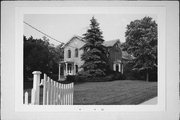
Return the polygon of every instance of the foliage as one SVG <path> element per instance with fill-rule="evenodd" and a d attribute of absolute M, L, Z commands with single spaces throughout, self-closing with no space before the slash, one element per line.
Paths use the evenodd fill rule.
<path fill-rule="evenodd" d="M 143 19 L 139 20 L 132 21 L 128 26 L 127 24 L 127 30 L 125 34 L 126 40 L 127 41 L 123 44 L 123 48 L 125 51 L 126 49 L 128 53 L 133 55 L 136 58 L 132 61 L 133 67 L 132 65 L 133 70 L 143 71 L 146 75 L 146 79 L 148 82 L 149 77 L 149 74 L 153 72 L 152 71 L 156 70 L 157 71 L 157 26 L 156 22 L 149 17 L 144 17 Z M 157 76 L 157 72 L 156 73 L 155 75 Z"/>
<path fill-rule="evenodd" d="M 54 56 L 55 61 L 58 63 L 60 62 L 58 61 L 63 61 L 64 57 L 63 58 L 64 53 L 64 49 L 61 47 L 65 44 L 61 44 L 57 46 L 56 46 L 54 51 L 56 55 L 57 56 Z"/>
<path fill-rule="evenodd" d="M 99 23 L 97 21 L 93 16 L 92 19 L 90 21 L 90 27 L 84 35 L 83 33 L 83 39 L 86 40 L 86 44 L 81 48 L 82 50 L 83 48 L 84 52 L 81 57 L 81 58 L 84 62 L 85 63 L 81 66 L 83 69 L 83 71 L 81 73 L 87 76 L 92 77 L 101 76 L 105 76 L 106 72 L 107 61 L 106 54 L 106 50 L 104 46 L 101 44 L 104 42 L 102 34 L 102 32 L 99 27 Z"/>
<path fill-rule="evenodd" d="M 125 80 L 126 77 L 122 74 L 118 72 L 115 72 L 114 70 L 114 72 L 110 74 L 105 76 L 93 77 L 91 76 L 89 77 L 83 74 L 79 75 L 69 75 L 67 76 L 65 81 L 77 83 L 90 82 L 105 82 L 117 80 Z"/>
<path fill-rule="evenodd" d="M 60 51 L 59 48 L 55 48 L 53 45 L 49 44 L 49 40 L 45 37 L 44 36 L 42 41 L 42 39 L 34 39 L 32 36 L 28 38 L 27 39 L 25 35 L 24 37 L 24 80 L 26 81 L 30 78 L 32 78 L 32 72 L 35 71 L 40 71 L 43 73 L 45 73 L 53 79 L 56 80 L 58 76 L 57 77 L 58 71 L 58 66 L 59 58 L 62 58 L 62 54 L 57 53 Z"/>

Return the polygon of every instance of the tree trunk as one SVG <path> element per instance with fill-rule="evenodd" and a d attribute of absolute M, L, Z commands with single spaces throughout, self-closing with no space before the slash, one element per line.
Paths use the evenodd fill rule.
<path fill-rule="evenodd" d="M 149 74 L 147 69 L 146 78 L 146 82 L 149 82 Z"/>

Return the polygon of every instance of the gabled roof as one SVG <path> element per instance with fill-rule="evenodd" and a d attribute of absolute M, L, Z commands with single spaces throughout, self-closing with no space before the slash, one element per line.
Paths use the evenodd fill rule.
<path fill-rule="evenodd" d="M 120 41 L 119 39 L 115 39 L 115 40 L 104 41 L 103 44 L 103 45 L 107 47 L 111 47 L 114 46 L 117 42 L 121 42 Z M 63 48 L 69 44 L 70 42 L 74 40 L 74 38 L 76 38 L 81 41 L 86 42 L 81 36 L 78 36 L 76 35 L 74 36 L 66 43 L 62 46 Z"/>
<path fill-rule="evenodd" d="M 69 41 L 62 46 L 62 48 L 66 47 L 69 43 L 72 43 L 70 42 L 74 40 L 74 38 L 76 38 L 81 41 L 85 42 L 85 41 L 82 37 L 75 35 L 69 40 Z"/>
<path fill-rule="evenodd" d="M 114 46 L 117 42 L 121 42 L 120 41 L 119 39 L 115 39 L 115 40 L 104 41 L 103 45 L 107 47 L 111 47 Z"/>

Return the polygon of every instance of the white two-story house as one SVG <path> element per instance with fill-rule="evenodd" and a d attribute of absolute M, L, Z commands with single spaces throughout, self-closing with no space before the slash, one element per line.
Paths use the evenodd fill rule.
<path fill-rule="evenodd" d="M 74 36 L 63 46 L 64 52 L 64 60 L 59 62 L 59 80 L 63 80 L 65 76 L 69 75 L 73 75 L 77 74 L 78 71 L 82 70 L 82 68 L 80 68 L 84 61 L 81 60 L 81 55 L 83 54 L 83 50 L 79 49 L 87 42 L 81 38 L 83 37 L 78 36 Z M 127 53 L 123 52 L 120 47 L 120 43 L 121 44 L 119 39 L 115 39 L 117 40 L 105 41 L 104 41 L 103 45 L 107 47 L 108 52 L 107 57 L 108 55 L 110 69 L 123 73 L 123 60 L 126 60 L 127 58 Z"/>

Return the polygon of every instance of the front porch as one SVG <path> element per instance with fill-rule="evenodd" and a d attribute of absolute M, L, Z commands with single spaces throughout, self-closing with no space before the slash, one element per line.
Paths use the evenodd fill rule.
<path fill-rule="evenodd" d="M 78 71 L 78 65 L 76 63 L 69 61 L 61 61 L 59 64 L 59 73 L 58 80 L 60 81 L 64 81 L 67 75 L 76 75 Z"/>
<path fill-rule="evenodd" d="M 123 75 L 123 62 L 119 60 L 115 61 L 114 60 L 113 66 L 113 70 L 119 72 L 121 72 Z"/>

